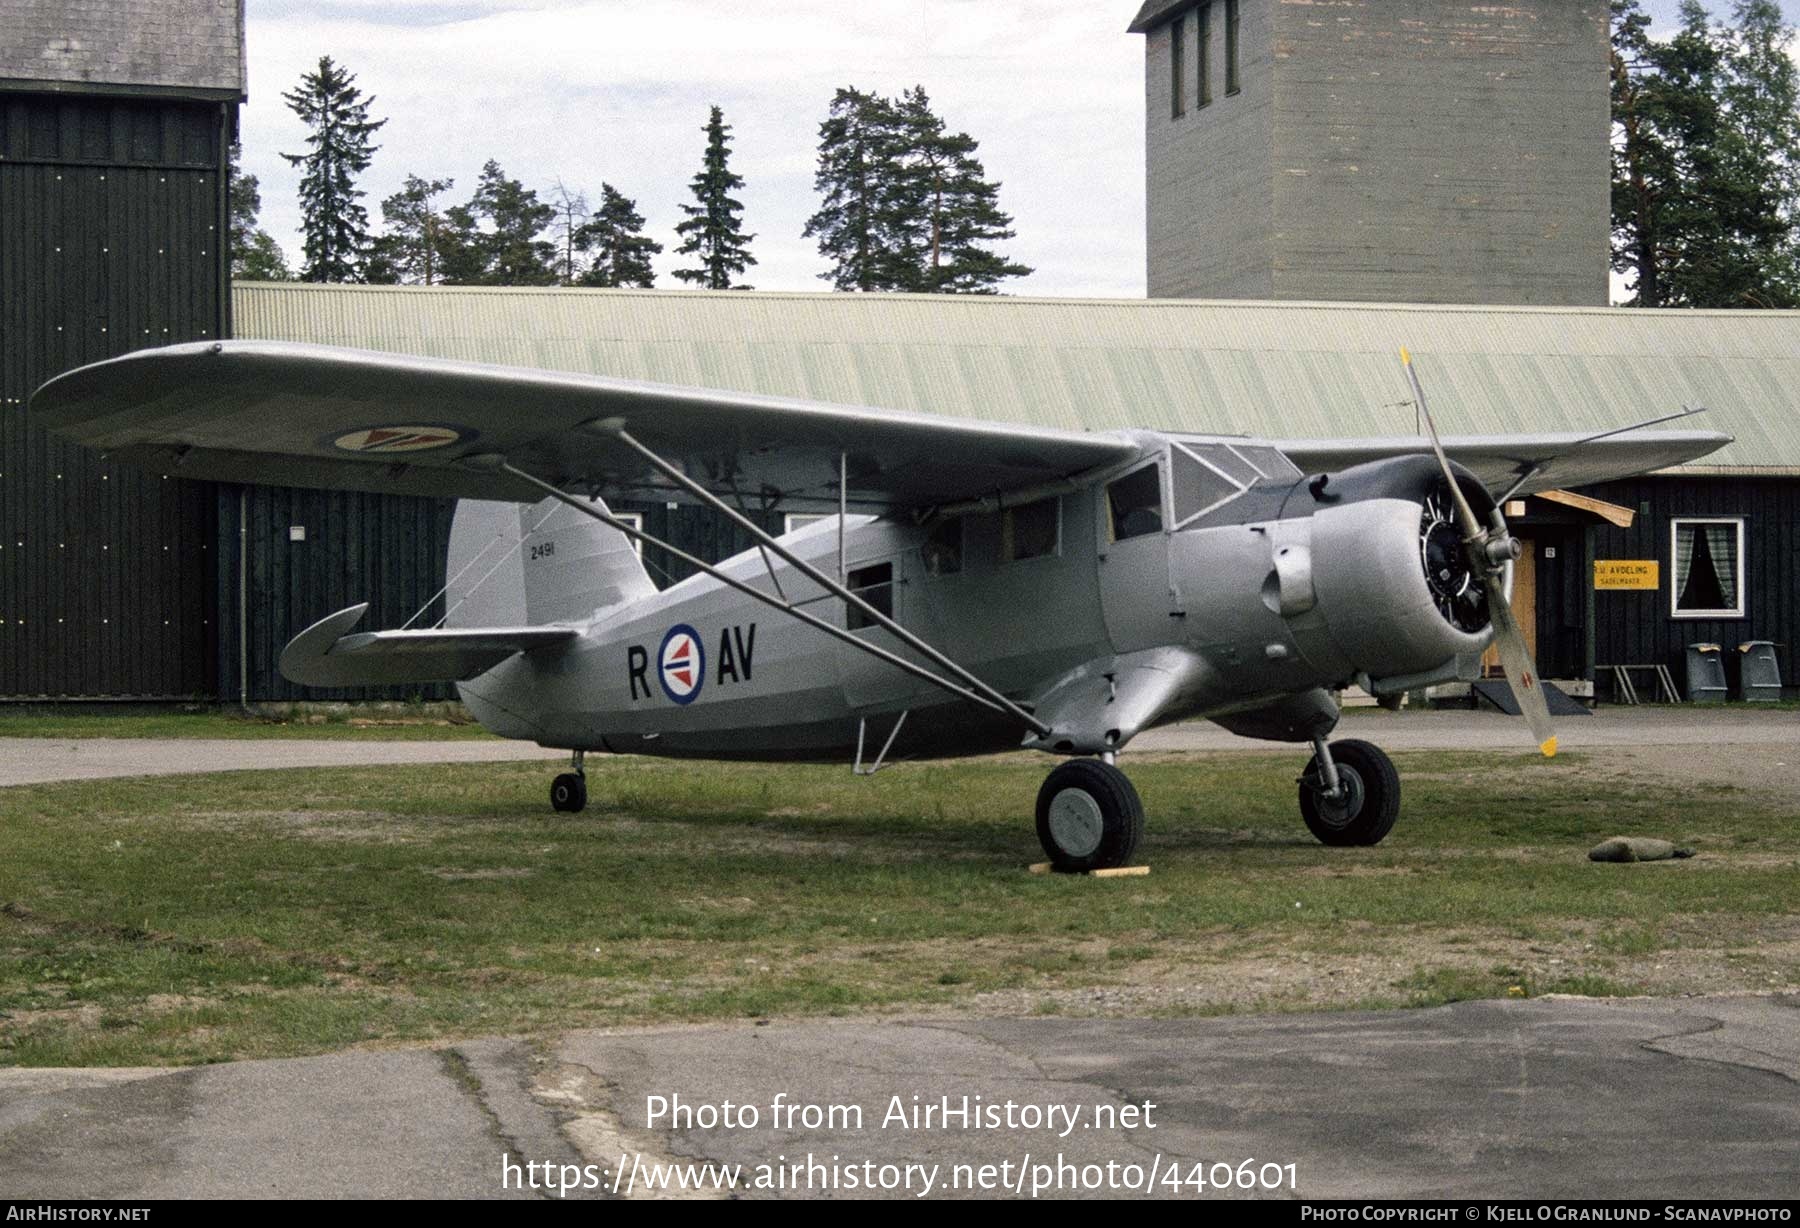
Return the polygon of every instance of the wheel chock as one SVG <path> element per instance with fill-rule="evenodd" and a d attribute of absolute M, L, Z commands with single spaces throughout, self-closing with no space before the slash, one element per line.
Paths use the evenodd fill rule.
<path fill-rule="evenodd" d="M 1089 871 L 1075 871 L 1067 872 L 1075 875 L 1100 878 L 1142 877 L 1150 875 L 1150 867 L 1146 865 L 1106 868 Z M 1045 875 L 1058 872 L 1049 861 L 1028 865 L 1028 872 L 1034 875 Z"/>

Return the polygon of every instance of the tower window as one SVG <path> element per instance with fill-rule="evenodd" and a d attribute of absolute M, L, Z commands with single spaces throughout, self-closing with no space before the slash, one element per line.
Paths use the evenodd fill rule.
<path fill-rule="evenodd" d="M 1184 39 L 1186 16 L 1184 12 L 1170 23 L 1170 42 L 1171 112 L 1172 118 L 1180 118 L 1185 110 L 1184 87 L 1185 69 Z"/>
<path fill-rule="evenodd" d="M 1205 107 L 1212 101 L 1212 87 L 1210 71 L 1212 27 L 1212 0 L 1207 0 L 1198 7 L 1197 53 L 1198 58 L 1196 108 Z"/>
<path fill-rule="evenodd" d="M 1226 95 L 1236 95 L 1241 91 L 1240 70 L 1240 0 L 1225 0 L 1226 13 L 1225 18 L 1225 57 Z"/>

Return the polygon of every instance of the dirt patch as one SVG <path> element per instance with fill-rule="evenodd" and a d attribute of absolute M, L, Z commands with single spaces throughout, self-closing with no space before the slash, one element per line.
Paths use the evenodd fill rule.
<path fill-rule="evenodd" d="M 445 868 L 434 868 L 425 872 L 435 877 L 447 881 L 475 881 L 520 879 L 534 876 L 538 872 L 528 868 L 509 867 L 471 870 L 460 870 Z"/>
<path fill-rule="evenodd" d="M 1571 988 L 1671 996 L 1800 987 L 1800 918 L 1784 918 L 1722 940 L 1700 923 L 1677 931 L 1670 946 L 1637 955 L 1610 950 L 1604 927 L 1585 924 L 1561 940 L 1526 939 L 1500 931 L 1400 932 L 1370 928 L 1366 950 L 1345 952 L 1295 951 L 1285 955 L 1224 953 L 1205 944 L 1158 945 L 1153 956 L 1125 964 L 1103 986 L 1025 988 L 975 994 L 942 1011 L 946 1014 L 1121 1016 L 1235 1013 L 1279 1009 L 1342 1009 L 1433 1000 L 1443 984 L 1487 985 L 1490 994 L 1525 996 Z"/>

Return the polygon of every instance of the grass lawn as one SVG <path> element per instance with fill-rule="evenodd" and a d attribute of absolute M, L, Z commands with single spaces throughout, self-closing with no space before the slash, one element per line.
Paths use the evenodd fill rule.
<path fill-rule="evenodd" d="M 126 738 L 428 740 L 490 739 L 494 736 L 470 721 L 400 711 L 381 715 L 341 712 L 319 712 L 290 718 L 254 716 L 231 709 L 208 708 L 190 711 L 160 709 L 134 712 L 116 707 L 90 712 L 66 706 L 0 708 L 0 738 Z"/>
<path fill-rule="evenodd" d="M 1800 982 L 1800 801 L 1725 783 L 1681 784 L 1675 755 L 1661 775 L 1609 758 L 1429 753 L 1397 755 L 1407 796 L 1397 830 L 1377 849 L 1326 850 L 1304 832 L 1293 796 L 1300 755 L 1214 754 L 1127 757 L 1151 817 L 1144 878 L 1101 880 L 1025 874 L 1039 854 L 1028 814 L 1048 761 L 1023 755 L 945 765 L 901 765 L 868 781 L 839 769 L 593 760 L 588 811 L 575 817 L 549 811 L 545 763 L 251 772 L 29 786 L 0 791 L 0 1065 L 193 1063 L 484 1033 L 539 1034 L 567 1027 L 871 1010 L 1169 1014 L 1432 1004 L 1460 997 L 1790 987 Z M 1585 849 L 1612 833 L 1661 835 L 1699 848 L 1695 860 L 1629 866 L 1589 864 Z"/>

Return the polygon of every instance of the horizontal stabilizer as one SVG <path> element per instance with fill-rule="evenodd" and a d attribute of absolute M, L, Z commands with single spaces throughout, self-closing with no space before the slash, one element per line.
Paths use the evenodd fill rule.
<path fill-rule="evenodd" d="M 476 677 L 518 653 L 566 644 L 580 637 L 577 628 L 555 626 L 401 630 L 347 634 L 369 608 L 365 602 L 332 614 L 296 636 L 285 648 L 278 664 L 283 677 L 300 685 L 324 687 L 381 685 L 435 681 L 462 681 Z"/>

